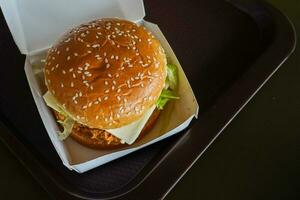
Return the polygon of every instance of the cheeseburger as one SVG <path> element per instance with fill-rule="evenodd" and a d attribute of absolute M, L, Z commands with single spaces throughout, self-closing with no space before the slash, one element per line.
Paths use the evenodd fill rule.
<path fill-rule="evenodd" d="M 104 149 L 115 148 L 133 143 L 147 133 L 153 126 L 158 118 L 161 111 L 170 99 L 177 99 L 176 92 L 178 79 L 176 66 L 167 63 L 166 55 L 159 41 L 144 27 L 129 21 L 118 19 L 100 19 L 79 26 L 66 33 L 51 47 L 47 54 L 44 69 L 46 86 L 48 90 L 44 96 L 45 103 L 52 108 L 55 117 L 60 125 L 61 130 L 58 134 L 60 139 L 64 139 L 69 136 L 81 144 L 93 148 Z"/>

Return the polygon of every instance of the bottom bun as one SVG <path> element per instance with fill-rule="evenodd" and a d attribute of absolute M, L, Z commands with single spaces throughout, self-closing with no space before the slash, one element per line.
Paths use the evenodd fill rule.
<path fill-rule="evenodd" d="M 128 144 L 122 144 L 120 139 L 114 136 L 108 132 L 104 130 L 100 129 L 90 128 L 84 125 L 83 125 L 76 122 L 74 123 L 72 131 L 70 135 L 74 140 L 81 144 L 90 148 L 99 149 L 113 149 L 128 146 Z M 151 130 L 151 129 L 155 124 L 159 116 L 160 112 L 157 108 L 155 110 L 150 117 L 147 122 L 136 141 L 140 140 L 145 134 Z M 58 113 L 54 111 L 55 113 L 55 117 L 59 120 L 63 120 L 64 117 L 62 116 Z"/>

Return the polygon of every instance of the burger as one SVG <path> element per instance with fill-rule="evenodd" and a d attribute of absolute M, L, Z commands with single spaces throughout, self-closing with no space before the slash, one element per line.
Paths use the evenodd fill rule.
<path fill-rule="evenodd" d="M 111 18 L 106 18 L 92 21 L 78 26 L 63 35 L 49 50 L 46 56 L 44 69 L 45 81 L 48 90 L 44 95 L 45 102 L 52 110 L 60 128 L 58 135 L 62 141 L 69 136 L 81 144 L 95 149 L 110 149 L 132 144 L 141 138 L 155 125 L 160 113 L 169 100 L 179 98 L 176 93 L 178 83 L 177 70 L 176 66 L 167 63 L 166 55 L 159 41 L 144 27 L 126 20 Z"/>

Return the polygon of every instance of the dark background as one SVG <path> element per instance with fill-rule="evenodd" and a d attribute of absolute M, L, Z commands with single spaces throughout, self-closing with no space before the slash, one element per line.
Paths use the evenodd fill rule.
<path fill-rule="evenodd" d="M 174 188 L 166 199 L 300 199 L 300 129 L 298 125 L 300 121 L 300 52 L 298 44 L 295 52 L 231 123 L 204 154 Z M 47 194 L 8 150 L 4 145 L 0 143 L 0 187 L 1 199 L 49 199 Z M 300 7 L 299 2 L 292 0 L 267 0 L 288 16 L 294 24 L 298 32 L 300 32 Z"/>

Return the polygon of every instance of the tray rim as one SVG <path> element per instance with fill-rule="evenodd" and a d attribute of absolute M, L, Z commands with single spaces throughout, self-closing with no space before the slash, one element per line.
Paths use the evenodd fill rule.
<path fill-rule="evenodd" d="M 36 158 L 40 156 L 29 149 L 12 134 L 7 133 L 14 131 L 9 128 L 8 121 L 4 119 L 5 120 L 0 120 L 0 130 L 7 130 L 0 135 L 0 139 L 17 158 L 48 193 L 49 194 L 60 198 L 64 196 L 67 198 L 74 197 L 86 199 L 94 199 L 89 197 L 80 195 L 75 192 L 69 191 L 58 181 L 53 179 L 48 172 L 48 171 L 41 167 L 44 162 L 41 163 L 41 159 Z M 278 62 L 272 71 L 255 90 L 239 108 L 228 121 L 210 141 L 202 151 L 198 155 L 195 159 L 191 160 L 190 165 L 176 177 L 176 181 L 168 187 L 159 193 L 160 198 L 164 198 L 184 175 L 192 166 L 229 124 L 255 95 L 293 52 L 296 46 L 296 33 L 295 28 L 289 18 L 268 3 L 260 1 L 250 0 L 250 3 L 259 5 L 271 10 L 275 16 L 286 21 L 285 27 L 286 25 L 291 31 L 289 40 L 290 44 L 285 44 L 289 47 L 283 58 L 277 58 Z M 185 139 L 188 132 L 192 131 L 192 127 L 187 133 L 183 134 L 177 142 L 173 144 L 173 148 L 168 149 L 166 153 L 160 158 L 158 163 L 155 163 L 153 168 L 140 182 L 130 189 L 123 192 L 118 195 L 103 197 L 106 199 L 117 198 L 121 197 L 122 198 L 142 193 L 141 186 L 147 180 L 149 185 L 149 178 L 154 172 L 156 173 L 161 163 L 163 163 L 172 152 L 174 147 Z M 238 9 L 247 12 L 248 5 L 241 3 L 241 0 L 229 0 L 227 2 L 233 5 Z M 11 144 L 17 144 L 18 148 L 13 148 Z M 41 176 L 43 177 L 47 176 L 49 180 L 45 178 L 38 178 Z M 31 169 L 34 165 L 38 169 Z M 51 193 L 55 189 L 56 194 Z M 288 42 L 288 37 L 284 39 Z M 40 170 L 38 175 L 36 170 Z M 27 165 L 32 165 L 31 168 Z M 25 158 L 20 156 L 25 156 Z M 127 188 L 126 184 L 125 188 Z"/>

